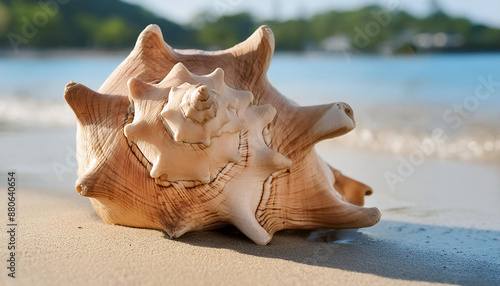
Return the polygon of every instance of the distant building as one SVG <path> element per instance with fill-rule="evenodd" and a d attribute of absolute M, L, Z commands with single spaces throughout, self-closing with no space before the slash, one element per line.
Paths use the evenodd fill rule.
<path fill-rule="evenodd" d="M 440 32 L 438 33 L 420 33 L 415 35 L 412 40 L 412 44 L 416 47 L 420 49 L 430 49 L 457 48 L 463 45 L 464 41 L 463 37 L 459 34 L 449 34 Z"/>
<path fill-rule="evenodd" d="M 337 35 L 327 38 L 320 43 L 320 48 L 325 51 L 330 52 L 343 52 L 350 49 L 352 45 L 351 40 L 348 36 L 344 35 Z"/>

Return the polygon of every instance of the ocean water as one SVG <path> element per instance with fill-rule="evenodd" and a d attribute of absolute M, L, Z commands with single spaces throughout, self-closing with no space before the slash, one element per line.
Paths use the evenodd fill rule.
<path fill-rule="evenodd" d="M 332 140 L 330 144 L 407 156 L 420 149 L 428 156 L 445 159 L 500 162 L 500 54 L 427 55 L 395 57 L 361 56 L 346 58 L 342 56 L 318 55 L 276 54 L 271 65 L 268 75 L 271 83 L 286 96 L 302 105 L 313 105 L 341 101 L 350 104 L 354 110 L 357 128 L 349 134 Z M 64 87 L 71 80 L 82 83 L 96 90 L 120 62 L 125 58 L 127 54 L 103 55 L 0 58 L 0 135 L 7 130 L 53 129 L 72 128 L 76 122 L 73 114 L 62 98 Z M 441 134 L 438 141 L 432 134 Z"/>
<path fill-rule="evenodd" d="M 500 162 L 500 54 L 455 54 L 453 55 L 428 55 L 396 57 L 361 56 L 348 59 L 343 57 L 279 55 L 275 58 L 270 68 L 269 77 L 272 83 L 283 93 L 302 105 L 322 104 L 334 101 L 342 101 L 350 104 L 354 111 L 357 127 L 347 135 L 331 140 L 332 144 L 364 149 L 401 156 L 409 156 L 422 149 L 426 156 L 448 159 Z M 444 134 L 437 138 L 432 134 Z"/>

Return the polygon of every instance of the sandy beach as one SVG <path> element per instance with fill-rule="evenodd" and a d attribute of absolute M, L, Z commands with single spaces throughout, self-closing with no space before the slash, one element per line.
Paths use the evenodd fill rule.
<path fill-rule="evenodd" d="M 233 228 L 188 234 L 176 240 L 170 240 L 161 231 L 107 225 L 96 215 L 88 199 L 77 195 L 73 187 L 75 176 L 74 172 L 65 173 L 58 179 L 51 166 L 56 162 L 69 165 L 65 148 L 74 144 L 74 129 L 66 130 L 36 130 L 22 134 L 5 132 L 0 142 L 9 146 L 24 146 L 42 133 L 56 139 L 49 149 L 41 142 L 32 149 L 24 149 L 23 157 L 37 157 L 31 164 L 47 165 L 46 174 L 30 173 L 30 168 L 21 156 L 6 156 L 1 159 L 2 180 L 6 180 L 7 166 L 17 171 L 18 179 L 17 201 L 18 205 L 17 222 L 16 279 L 8 278 L 5 262 L 0 275 L 3 285 L 227 285 L 235 284 L 252 285 L 423 285 L 431 284 L 495 285 L 500 283 L 500 226 L 498 222 L 500 196 L 499 167 L 494 165 L 440 161 L 430 158 L 395 191 L 389 190 L 382 173 L 398 167 L 398 159 L 391 156 L 335 147 L 330 141 L 318 146 L 319 153 L 330 163 L 347 174 L 370 184 L 376 192 L 367 201 L 367 205 L 379 207 L 383 215 L 382 221 L 374 227 L 356 230 L 285 231 L 277 233 L 268 246 L 257 246 Z M 7 202 L 6 186 L 2 183 L 0 200 L 4 215 Z M 8 232 L 2 231 L 1 241 L 7 244 Z M 7 247 L 2 247 L 2 259 L 8 256 Z M 7 216 L 2 215 L 2 226 L 6 228 Z"/>
<path fill-rule="evenodd" d="M 287 231 L 278 233 L 268 247 L 257 246 L 233 229 L 188 234 L 179 240 L 170 240 L 160 231 L 105 225 L 95 213 L 87 200 L 72 194 L 55 196 L 47 193 L 22 190 L 19 195 L 18 266 L 15 280 L 6 278 L 6 268 L 2 270 L 2 276 L 7 285 L 182 285 L 229 285 L 233 284 L 258 285 L 300 284 L 307 285 L 344 285 L 348 284 L 369 285 L 418 285 L 440 283 L 467 285 L 493 285 L 499 282 L 498 257 L 500 233 L 493 231 L 425 225 L 384 220 L 374 227 L 362 230 L 349 230 Z M 6 241 L 4 231 L 2 241 Z"/>

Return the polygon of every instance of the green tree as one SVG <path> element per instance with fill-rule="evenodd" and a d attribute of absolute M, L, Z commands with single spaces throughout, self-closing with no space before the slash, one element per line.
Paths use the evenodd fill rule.
<path fill-rule="evenodd" d="M 229 16 L 223 16 L 215 21 L 211 21 L 205 22 L 197 32 L 197 37 L 198 41 L 202 46 L 214 49 L 228 48 L 244 40 L 253 32 L 256 27 L 256 25 L 252 17 L 248 12 Z"/>

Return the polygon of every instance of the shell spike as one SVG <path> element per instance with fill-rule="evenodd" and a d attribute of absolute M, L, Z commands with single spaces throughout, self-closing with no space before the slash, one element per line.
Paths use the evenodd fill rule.
<path fill-rule="evenodd" d="M 372 194 L 373 192 L 372 188 L 360 182 L 348 177 L 344 175 L 339 171 L 331 167 L 330 167 L 334 176 L 335 180 L 334 187 L 340 194 L 344 196 L 345 200 L 352 204 L 360 206 L 364 206 L 364 197 Z"/>
<path fill-rule="evenodd" d="M 256 160 L 258 164 L 264 166 L 262 171 L 270 174 L 281 170 L 285 170 L 289 169 L 292 164 L 292 160 L 266 146 L 261 146 L 263 147 L 259 150 L 259 154 L 256 154 Z"/>
<path fill-rule="evenodd" d="M 102 165 L 98 164 L 96 160 L 93 160 L 91 164 L 83 174 L 79 176 L 79 177 L 75 183 L 75 191 L 82 196 L 95 198 L 100 196 L 98 189 L 99 189 L 99 181 L 101 178 L 99 170 L 102 168 Z"/>
<path fill-rule="evenodd" d="M 272 234 L 284 228 L 299 229 L 322 228 L 358 228 L 374 226 L 381 218 L 381 212 L 376 208 L 369 208 L 356 205 L 341 200 L 333 195 L 334 190 L 322 189 L 309 189 L 309 192 L 296 201 L 297 205 L 295 205 L 290 209 L 284 205 L 285 209 L 279 210 L 278 213 L 287 213 L 288 215 L 283 224 L 276 222 L 269 210 L 262 216 L 262 206 L 256 214 L 260 214 L 258 219 L 267 231 Z M 297 212 L 296 209 L 307 209 L 307 212 Z M 277 209 L 280 207 L 273 206 Z"/>
<path fill-rule="evenodd" d="M 136 48 L 140 48 L 144 46 L 147 43 L 154 40 L 155 41 L 162 43 L 164 43 L 164 39 L 161 30 L 158 25 L 152 24 L 150 24 L 141 32 L 136 43 L 135 49 Z"/>
<path fill-rule="evenodd" d="M 288 169 L 292 164 L 292 160 L 288 158 L 287 158 L 278 152 L 274 151 L 273 152 L 274 154 L 275 155 L 270 158 L 271 165 L 274 169 L 273 173 L 284 169 Z"/>
<path fill-rule="evenodd" d="M 139 36 L 133 51 L 140 53 L 142 57 L 156 57 L 160 55 L 171 61 L 175 61 L 176 56 L 175 52 L 164 40 L 163 35 L 161 30 L 158 25 L 151 24 L 144 29 Z"/>
<path fill-rule="evenodd" d="M 155 88 L 154 86 L 141 80 L 137 78 L 130 78 L 127 83 L 129 90 L 129 98 L 131 102 L 135 99 L 140 99 L 147 95 L 152 93 Z"/>
<path fill-rule="evenodd" d="M 192 78 L 193 74 L 189 71 L 183 63 L 179 62 L 180 63 L 175 64 L 168 74 L 158 85 L 160 86 L 164 86 L 169 84 L 169 82 L 174 81 L 181 83 L 186 82 L 186 80 Z"/>
<path fill-rule="evenodd" d="M 150 176 L 153 178 L 158 178 L 163 175 L 163 171 L 162 173 L 161 168 L 159 164 L 154 164 L 150 172 Z"/>
<path fill-rule="evenodd" d="M 272 238 L 270 234 L 259 224 L 255 217 L 255 212 L 248 208 L 248 205 L 244 205 L 241 202 L 241 205 L 232 206 L 232 216 L 233 214 L 232 222 L 236 228 L 237 228 L 244 234 L 258 245 L 267 245 Z"/>
<path fill-rule="evenodd" d="M 316 143 L 323 140 L 333 138 L 347 133 L 355 128 L 355 123 L 352 110 L 350 106 L 344 103 L 334 103 L 322 105 L 305 107 L 298 108 L 301 114 L 301 119 L 309 122 L 309 124 L 304 124 L 304 122 L 297 121 L 297 124 L 303 128 L 296 128 L 297 132 L 306 133 L 301 135 L 309 136 L 311 142 L 310 147 L 311 147 Z"/>
<path fill-rule="evenodd" d="M 257 120 L 260 127 L 263 128 L 273 121 L 273 120 L 276 115 L 276 110 L 273 106 L 269 104 L 264 104 L 266 105 L 255 106 L 255 114 L 256 120 Z"/>
<path fill-rule="evenodd" d="M 330 209 L 331 210 L 330 214 L 325 216 L 325 222 L 330 225 L 331 228 L 356 228 L 369 227 L 374 225 L 380 221 L 381 217 L 380 211 L 376 208 L 371 208 L 363 207 L 355 205 L 348 203 L 343 203 L 340 205 Z"/>
<path fill-rule="evenodd" d="M 74 112 L 80 124 L 84 125 L 98 121 L 100 114 L 96 108 L 99 108 L 102 103 L 107 101 L 107 96 L 94 91 L 83 85 L 72 81 L 66 85 L 64 95 L 65 100 Z"/>
<path fill-rule="evenodd" d="M 124 134 L 129 140 L 134 141 L 135 141 L 135 124 L 129 124 L 124 127 Z"/>
<path fill-rule="evenodd" d="M 222 90 L 224 85 L 224 78 L 225 74 L 223 69 L 219 68 L 217 68 L 210 74 L 206 76 L 210 78 L 211 78 L 217 90 Z"/>
<path fill-rule="evenodd" d="M 239 70 L 242 77 L 249 74 L 265 75 L 270 65 L 272 57 L 274 53 L 275 43 L 274 36 L 271 30 L 268 26 L 264 25 L 258 28 L 250 37 L 243 42 L 227 50 L 236 57 L 238 62 L 243 63 L 254 63 Z"/>

